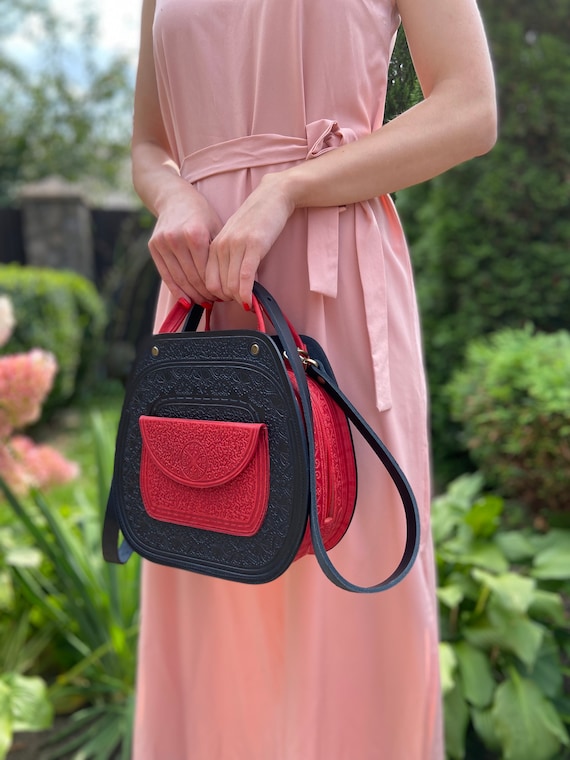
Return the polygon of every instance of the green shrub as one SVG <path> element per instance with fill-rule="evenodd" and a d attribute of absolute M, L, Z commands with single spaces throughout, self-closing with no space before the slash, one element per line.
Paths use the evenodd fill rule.
<path fill-rule="evenodd" d="M 95 369 L 103 347 L 103 334 L 107 319 L 105 307 L 93 284 L 79 275 L 68 271 L 64 271 L 8 265 L 0 267 L 0 292 L 9 296 L 13 304 L 17 323 L 11 338 L 4 348 L 4 353 L 13 353 L 38 348 L 50 351 L 56 356 L 59 369 L 54 386 L 45 406 L 47 412 L 65 404 L 77 393 L 85 388 L 94 379 Z"/>
<path fill-rule="evenodd" d="M 542 535 L 529 529 L 502 530 L 503 498 L 482 493 L 483 478 L 476 474 L 461 477 L 451 484 L 446 494 L 434 500 L 432 511 L 432 521 L 437 563 L 441 640 L 440 649 L 447 755 L 454 760 L 488 757 L 487 750 L 503 760 L 559 760 L 569 757 L 570 698 L 568 688 L 570 684 L 570 631 L 567 606 L 570 589 L 570 530 L 554 530 Z"/>
<path fill-rule="evenodd" d="M 448 388 L 454 419 L 462 424 L 466 443 L 472 458 L 491 484 L 500 489 L 502 494 L 522 501 L 534 512 L 568 510 L 570 503 L 568 488 L 570 481 L 570 335 L 565 330 L 550 334 L 536 333 L 530 326 L 520 330 L 506 329 L 472 343 L 468 347 L 464 368 L 455 372 Z"/>
<path fill-rule="evenodd" d="M 547 333 L 570 328 L 570 257 L 567 250 L 570 237 L 570 183 L 568 179 L 568 146 L 570 142 L 570 38 L 570 0 L 481 0 L 480 6 L 487 28 L 496 72 L 500 119 L 498 144 L 487 156 L 465 163 L 427 183 L 398 193 L 398 204 L 411 244 L 424 331 L 431 395 L 435 466 L 440 482 L 466 471 L 465 455 L 459 456 L 450 428 L 449 407 L 442 390 L 456 366 L 461 362 L 466 344 L 474 338 L 507 327 L 521 328 L 528 320 Z"/>

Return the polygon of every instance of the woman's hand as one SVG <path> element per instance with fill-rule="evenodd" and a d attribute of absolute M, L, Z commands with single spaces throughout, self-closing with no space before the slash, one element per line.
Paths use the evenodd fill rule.
<path fill-rule="evenodd" d="M 235 300 L 242 305 L 250 306 L 253 284 L 260 263 L 267 254 L 277 239 L 295 208 L 291 195 L 288 191 L 287 172 L 265 175 L 258 186 L 226 223 L 210 245 L 208 261 L 205 273 L 205 282 L 208 293 L 223 300 Z"/>
<path fill-rule="evenodd" d="M 223 226 L 220 219 L 205 197 L 189 186 L 169 196 L 167 201 L 159 211 L 155 227 L 149 242 L 149 247 L 151 255 L 161 278 L 175 297 L 185 297 L 199 304 L 214 301 L 217 296 L 206 287 L 206 268 L 209 254 L 210 242 L 218 233 Z"/>

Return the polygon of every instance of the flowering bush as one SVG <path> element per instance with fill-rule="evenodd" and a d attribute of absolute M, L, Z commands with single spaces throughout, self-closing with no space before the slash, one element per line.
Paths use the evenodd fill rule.
<path fill-rule="evenodd" d="M 77 465 L 69 461 L 53 448 L 46 445 L 36 445 L 29 437 L 14 434 L 40 419 L 42 405 L 52 387 L 57 370 L 57 363 L 52 353 L 38 349 L 33 349 L 25 353 L 0 356 L 0 475 L 14 492 L 23 495 L 34 487 L 43 489 L 67 482 L 78 475 Z M 8 341 L 15 324 L 11 301 L 6 296 L 0 296 L 0 348 Z"/>
<path fill-rule="evenodd" d="M 2 343 L 5 354 L 20 354 L 35 348 L 50 352 L 55 356 L 58 370 L 51 389 L 42 406 L 42 422 L 46 421 L 54 411 L 67 406 L 71 399 L 77 398 L 86 391 L 93 390 L 104 364 L 102 353 L 105 346 L 104 333 L 107 322 L 107 307 L 93 283 L 75 272 L 14 264 L 0 264 L 0 292 L 10 299 L 16 323 L 6 344 Z"/>

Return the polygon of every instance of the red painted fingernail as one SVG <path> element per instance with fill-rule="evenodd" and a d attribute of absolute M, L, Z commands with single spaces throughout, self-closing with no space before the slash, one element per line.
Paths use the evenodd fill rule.
<path fill-rule="evenodd" d="M 200 304 L 202 308 L 207 309 L 208 309 L 212 308 L 212 303 L 210 302 L 204 302 Z"/>
<path fill-rule="evenodd" d="M 244 303 L 242 304 L 245 311 L 247 312 L 251 311 L 251 307 L 246 303 Z"/>

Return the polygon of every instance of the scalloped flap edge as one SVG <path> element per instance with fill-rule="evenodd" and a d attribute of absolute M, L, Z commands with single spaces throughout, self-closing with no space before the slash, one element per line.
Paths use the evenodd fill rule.
<path fill-rule="evenodd" d="M 246 468 L 259 445 L 267 446 L 266 425 L 262 423 L 247 423 L 158 417 L 142 415 L 138 420 L 144 447 L 155 463 L 168 477 L 181 484 L 198 488 L 208 488 L 222 485 L 232 480 Z"/>

